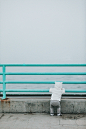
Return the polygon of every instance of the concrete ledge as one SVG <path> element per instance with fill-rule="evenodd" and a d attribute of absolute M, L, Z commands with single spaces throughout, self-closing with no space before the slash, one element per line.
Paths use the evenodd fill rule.
<path fill-rule="evenodd" d="M 14 98 L 12 99 L 0 100 L 0 113 L 5 113 L 3 112 L 8 113 L 27 113 L 25 112 L 30 113 L 49 113 L 50 111 L 50 99 L 42 99 L 36 98 L 38 99 L 34 98 L 36 99 L 26 99 L 28 98 L 20 99 L 22 98 L 18 99 L 14 99 Z M 62 99 L 61 104 L 62 113 L 76 113 L 74 114 L 78 113 L 76 114 L 80 113 L 83 114 L 81 113 L 86 113 L 86 99 Z"/>

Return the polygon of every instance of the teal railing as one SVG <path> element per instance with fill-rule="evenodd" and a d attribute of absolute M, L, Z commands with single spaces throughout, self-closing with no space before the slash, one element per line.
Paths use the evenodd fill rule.
<path fill-rule="evenodd" d="M 5 99 L 6 97 L 6 92 L 49 92 L 49 89 L 6 89 L 6 84 L 55 84 L 55 81 L 7 81 L 6 79 L 6 75 L 86 75 L 86 72 L 62 72 L 58 73 L 60 72 L 53 73 L 49 72 L 50 73 L 44 72 L 46 73 L 37 73 L 39 72 L 33 73 L 21 73 L 15 72 L 17 73 L 12 72 L 8 73 L 10 72 L 6 72 L 6 67 L 86 67 L 86 64 L 0 64 L 0 67 L 2 67 L 2 72 L 0 74 L 1 75 L 3 76 L 3 81 L 0 81 L 0 84 L 3 84 L 3 89 L 0 89 L 0 92 L 3 92 L 3 98 L 1 99 Z M 64 83 L 62 84 L 86 84 L 86 81 L 60 81 Z M 66 90 L 66 92 L 78 92 L 83 93 L 85 92 L 86 94 L 86 90 L 76 90 L 70 89 L 72 90 Z"/>

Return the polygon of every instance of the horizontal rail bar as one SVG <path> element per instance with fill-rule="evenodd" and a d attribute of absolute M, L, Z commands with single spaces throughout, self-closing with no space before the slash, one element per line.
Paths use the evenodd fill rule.
<path fill-rule="evenodd" d="M 56 81 L 10 81 L 5 81 L 5 83 L 14 84 L 12 83 L 17 84 L 55 84 Z M 63 82 L 63 84 L 86 84 L 86 81 L 79 81 L 81 82 L 75 81 L 57 81 L 58 82 Z"/>
<path fill-rule="evenodd" d="M 49 89 L 6 89 L 5 92 L 49 92 Z M 86 93 L 86 90 L 81 89 L 81 90 L 70 89 L 66 89 L 68 90 L 65 90 L 65 92 L 71 92 L 82 93 Z M 1 90 L 0 88 L 0 92 L 3 92 L 2 88 Z"/>
<path fill-rule="evenodd" d="M 47 89 L 7 89 L 4 91 L 9 92 L 49 92 L 49 90 Z"/>
<path fill-rule="evenodd" d="M 1 84 L 3 84 L 2 80 L 0 83 Z"/>
<path fill-rule="evenodd" d="M 81 93 L 85 92 L 86 94 L 86 90 L 82 89 L 81 90 L 69 89 L 71 90 L 67 89 L 69 90 L 65 90 L 65 92 L 76 92 Z"/>
<path fill-rule="evenodd" d="M 71 74 L 71 72 L 69 73 L 63 72 L 65 73 L 5 73 L 5 75 L 86 75 L 86 72 L 82 72 L 76 73 L 72 72 Z"/>
<path fill-rule="evenodd" d="M 3 75 L 3 73 L 0 73 L 0 75 Z"/>
<path fill-rule="evenodd" d="M 3 67 L 3 64 L 0 64 L 0 67 Z"/>
<path fill-rule="evenodd" d="M 23 66 L 36 67 L 77 67 L 75 66 L 79 67 L 86 66 L 86 64 L 0 64 L 0 67 L 2 67 L 3 65 L 6 66 L 14 67 L 13 66 L 15 67 L 18 66 L 16 67 L 20 66 L 18 67 Z"/>

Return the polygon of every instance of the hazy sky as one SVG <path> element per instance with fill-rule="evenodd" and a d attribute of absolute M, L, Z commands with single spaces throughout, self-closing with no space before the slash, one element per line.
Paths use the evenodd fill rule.
<path fill-rule="evenodd" d="M 86 63 L 86 0 L 0 0 L 0 63 Z"/>

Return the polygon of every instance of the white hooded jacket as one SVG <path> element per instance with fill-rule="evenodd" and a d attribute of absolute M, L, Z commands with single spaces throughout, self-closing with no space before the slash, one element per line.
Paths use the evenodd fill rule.
<path fill-rule="evenodd" d="M 49 92 L 51 92 L 52 93 L 51 100 L 59 100 L 60 101 L 61 100 L 61 96 L 64 92 L 65 94 L 65 90 L 66 89 L 62 88 L 62 82 L 55 82 L 55 87 L 54 88 L 50 88 Z"/>

